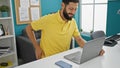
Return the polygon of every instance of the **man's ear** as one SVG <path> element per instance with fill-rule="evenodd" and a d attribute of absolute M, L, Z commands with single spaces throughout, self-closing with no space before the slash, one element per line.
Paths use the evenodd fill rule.
<path fill-rule="evenodd" d="M 63 2 L 61 5 L 62 9 L 66 6 L 65 5 Z"/>

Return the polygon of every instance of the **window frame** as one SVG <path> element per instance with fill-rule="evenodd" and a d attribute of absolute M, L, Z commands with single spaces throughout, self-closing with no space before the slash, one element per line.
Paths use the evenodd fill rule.
<path fill-rule="evenodd" d="M 93 0 L 93 3 L 82 3 L 82 0 L 81 0 L 81 2 L 80 2 L 80 30 L 84 34 L 90 35 L 91 32 L 95 31 L 94 23 L 95 24 L 95 18 L 94 17 L 95 17 L 95 7 L 96 7 L 96 5 L 106 5 L 107 6 L 108 1 L 106 0 L 105 1 L 103 0 L 104 2 L 100 2 L 99 4 L 97 0 L 97 3 L 95 3 L 96 0 Z M 84 29 L 82 29 L 82 26 L 84 26 L 82 25 L 82 11 L 83 9 L 82 9 L 82 6 L 84 6 L 84 5 L 93 5 L 93 20 L 92 21 L 93 21 L 93 24 L 92 24 L 92 30 L 91 31 L 84 31 Z M 106 8 L 106 19 L 105 19 L 106 23 L 105 24 L 107 24 L 107 8 Z M 105 28 L 104 31 L 106 33 L 106 27 Z M 87 1 L 87 0 L 86 0 Z M 106 25 L 105 25 L 106 26 Z"/>

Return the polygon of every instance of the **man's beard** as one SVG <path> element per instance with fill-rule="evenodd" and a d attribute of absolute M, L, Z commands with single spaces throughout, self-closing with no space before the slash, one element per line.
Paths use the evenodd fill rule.
<path fill-rule="evenodd" d="M 65 19 L 69 20 L 73 20 L 72 19 L 74 15 L 71 17 L 69 17 L 69 16 L 65 9 L 63 11 L 63 15 Z"/>

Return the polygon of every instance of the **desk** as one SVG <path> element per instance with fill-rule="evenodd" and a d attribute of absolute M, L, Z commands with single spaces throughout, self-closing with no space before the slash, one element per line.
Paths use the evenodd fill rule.
<path fill-rule="evenodd" d="M 113 47 L 109 47 L 105 46 L 102 48 L 104 49 L 106 53 L 102 56 L 97 57 L 91 60 L 79 65 L 72 62 L 63 58 L 63 56 L 71 53 L 75 53 L 74 52 L 82 50 L 82 49 L 78 47 L 79 48 L 75 48 L 61 53 L 48 57 L 35 61 L 25 64 L 24 64 L 20 66 L 14 67 L 17 68 L 59 68 L 56 64 L 55 66 L 55 62 L 60 61 L 58 60 L 62 60 L 70 64 L 72 64 L 73 68 L 119 68 L 120 66 L 120 40 L 117 45 Z"/>

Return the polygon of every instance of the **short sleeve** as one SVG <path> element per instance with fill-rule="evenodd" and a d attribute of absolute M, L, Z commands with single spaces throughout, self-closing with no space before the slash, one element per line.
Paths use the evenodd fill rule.
<path fill-rule="evenodd" d="M 79 36 L 80 36 L 80 33 L 77 26 L 76 21 L 75 23 L 75 31 L 74 29 L 73 35 L 74 37 Z"/>
<path fill-rule="evenodd" d="M 46 18 L 42 17 L 41 18 L 37 20 L 32 22 L 31 25 L 33 30 L 37 31 L 38 30 L 42 30 L 45 25 L 46 21 L 45 23 L 45 19 Z"/>

